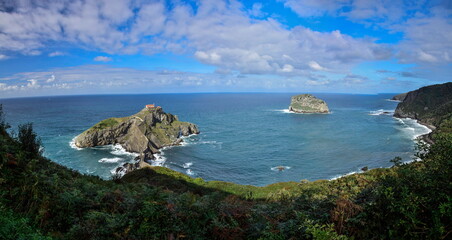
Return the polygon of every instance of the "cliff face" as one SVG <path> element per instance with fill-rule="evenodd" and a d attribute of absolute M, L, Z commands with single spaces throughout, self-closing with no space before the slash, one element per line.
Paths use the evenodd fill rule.
<path fill-rule="evenodd" d="M 442 121 L 452 118 L 452 82 L 449 83 L 427 86 L 414 91 L 408 92 L 402 102 L 398 104 L 394 114 L 395 117 L 404 118 L 411 118 L 419 120 L 422 123 L 430 126 L 431 127 L 438 127 Z"/>
<path fill-rule="evenodd" d="M 101 121 L 75 138 L 75 145 L 82 148 L 113 144 L 120 144 L 126 150 L 130 152 L 140 153 L 139 159 L 143 161 L 155 159 L 152 154 L 159 153 L 159 149 L 166 146 L 177 145 L 182 141 L 181 136 L 187 136 L 191 134 L 198 134 L 199 130 L 195 124 L 179 121 L 177 117 L 171 114 L 165 112 L 159 107 L 151 109 L 145 108 L 138 113 L 128 117 L 120 118 L 112 118 Z"/>
<path fill-rule="evenodd" d="M 289 111 L 300 113 L 329 113 L 329 109 L 325 101 L 322 100 L 317 98 L 310 94 L 304 94 L 300 95 L 296 95 L 291 98 L 291 103 L 289 107 Z"/>
<path fill-rule="evenodd" d="M 403 101 L 407 95 L 407 93 L 401 93 L 403 94 L 399 94 L 397 95 L 392 97 L 391 100 L 399 101 Z"/>

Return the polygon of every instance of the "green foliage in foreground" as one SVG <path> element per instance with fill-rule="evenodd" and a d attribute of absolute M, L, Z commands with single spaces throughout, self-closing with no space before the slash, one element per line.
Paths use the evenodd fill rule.
<path fill-rule="evenodd" d="M 424 160 L 387 169 L 375 169 L 330 181 L 276 183 L 265 187 L 248 186 L 216 181 L 207 182 L 199 178 L 194 179 L 180 173 L 164 168 L 143 169 L 135 171 L 116 181 L 106 181 L 94 176 L 87 176 L 66 168 L 29 151 L 19 139 L 11 138 L 4 130 L 0 132 L 0 170 L 0 235 L 2 239 L 196 239 L 438 239 L 448 238 L 452 229 L 452 173 L 452 136 L 445 133 L 438 135 L 435 144 L 429 147 L 420 145 L 419 157 Z M 28 129 L 29 136 L 34 136 L 32 129 Z M 8 230 L 14 228 L 14 232 Z"/>
<path fill-rule="evenodd" d="M 34 227 L 29 224 L 29 219 L 21 217 L 15 214 L 9 209 L 0 204 L 0 239 L 7 240 L 49 240 L 52 238 L 44 236 Z"/>

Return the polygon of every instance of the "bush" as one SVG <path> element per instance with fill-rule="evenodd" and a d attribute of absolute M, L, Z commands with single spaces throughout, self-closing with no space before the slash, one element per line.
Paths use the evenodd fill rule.
<path fill-rule="evenodd" d="M 50 237 L 43 236 L 40 232 L 35 230 L 29 223 L 28 219 L 19 217 L 14 214 L 11 210 L 7 209 L 0 205 L 0 239 L 7 240 L 51 240 Z"/>

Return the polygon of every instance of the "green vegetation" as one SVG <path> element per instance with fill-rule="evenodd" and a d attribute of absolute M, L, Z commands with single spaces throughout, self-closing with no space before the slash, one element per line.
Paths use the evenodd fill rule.
<path fill-rule="evenodd" d="M 147 168 L 134 171 L 119 179 L 106 181 L 94 176 L 83 175 L 44 158 L 27 146 L 28 142 L 40 145 L 30 123 L 25 129 L 26 141 L 11 137 L 1 124 L 0 135 L 0 239 L 341 239 L 448 239 L 452 231 L 452 134 L 442 132 L 437 136 L 436 143 L 431 146 L 420 144 L 418 156 L 422 161 L 402 165 L 395 159 L 396 166 L 386 169 L 375 169 L 330 181 L 325 180 L 278 183 L 263 187 L 259 187 L 214 181 L 207 182 L 199 178 L 191 178 L 183 174 L 164 168 Z"/>
<path fill-rule="evenodd" d="M 291 106 L 296 109 L 306 111 L 313 111 L 317 110 L 317 109 L 307 106 L 305 106 L 299 103 L 292 103 Z"/>
<path fill-rule="evenodd" d="M 167 122 L 163 123 L 156 123 L 154 127 L 150 129 L 151 131 L 160 142 L 163 145 L 171 145 L 175 142 L 174 136 L 178 136 L 179 134 L 180 129 L 182 125 L 186 124 L 187 123 L 175 120 L 169 124 Z"/>
<path fill-rule="evenodd" d="M 29 219 L 21 217 L 15 214 L 14 214 L 12 210 L 7 208 L 0 204 L 0 239 L 7 240 L 49 240 L 52 238 L 44 236 L 37 230 L 35 226 L 31 226 Z"/>
<path fill-rule="evenodd" d="M 33 128 L 32 123 L 26 123 L 28 124 L 19 125 L 18 129 L 18 133 L 17 140 L 20 144 L 20 145 L 28 157 L 34 157 L 38 156 L 43 153 L 42 152 L 41 145 L 41 140 L 33 130 Z"/>
<path fill-rule="evenodd" d="M 93 126 L 94 129 L 99 130 L 114 126 L 123 121 L 118 121 L 118 118 L 110 118 L 102 121 Z"/>

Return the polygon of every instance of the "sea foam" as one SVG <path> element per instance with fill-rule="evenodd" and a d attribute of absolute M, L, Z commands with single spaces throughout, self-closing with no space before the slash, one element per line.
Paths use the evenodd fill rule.
<path fill-rule="evenodd" d="M 419 138 L 421 136 L 427 134 L 429 134 L 432 130 L 425 126 L 417 122 L 417 120 L 409 118 L 394 118 L 399 122 L 402 127 L 402 130 L 411 137 L 411 139 L 415 140 Z"/>
<path fill-rule="evenodd" d="M 111 154 L 119 156 L 131 156 L 136 157 L 140 154 L 137 153 L 129 152 L 124 149 L 120 144 L 117 144 L 113 145 L 108 145 L 108 149 L 109 147 L 111 150 Z"/>
<path fill-rule="evenodd" d="M 364 171 L 351 171 L 351 172 L 344 174 L 335 175 L 335 176 L 329 179 L 330 180 L 334 180 L 347 176 L 352 175 L 357 173 L 361 173 Z"/>
<path fill-rule="evenodd" d="M 124 160 L 124 159 L 119 157 L 115 157 L 113 158 L 103 158 L 98 161 L 98 162 L 105 163 L 114 163 Z"/>
<path fill-rule="evenodd" d="M 80 148 L 75 145 L 75 140 L 77 136 L 73 138 L 69 143 L 70 147 L 77 150 L 83 150 L 83 148 Z"/>
<path fill-rule="evenodd" d="M 192 162 L 187 162 L 189 163 L 184 163 L 183 166 L 183 168 L 188 169 L 186 168 L 190 168 L 193 164 Z"/>
<path fill-rule="evenodd" d="M 290 166 L 275 166 L 277 167 L 272 167 L 271 170 L 276 171 L 282 171 L 287 170 L 291 168 Z"/>
<path fill-rule="evenodd" d="M 384 99 L 387 101 L 394 102 L 398 102 L 399 103 L 403 101 L 398 100 L 388 99 Z"/>
<path fill-rule="evenodd" d="M 186 172 L 187 174 L 191 176 L 195 174 L 191 169 L 187 169 Z"/>
<path fill-rule="evenodd" d="M 370 110 L 369 115 L 379 116 L 377 115 L 392 115 L 394 114 L 394 110 L 388 110 L 380 109 L 375 111 L 371 111 Z"/>

